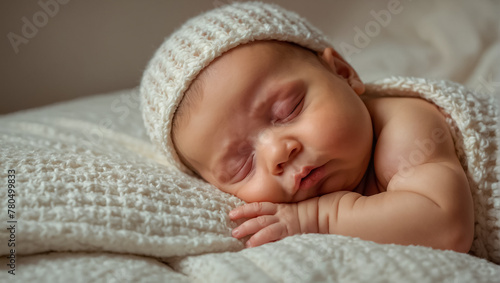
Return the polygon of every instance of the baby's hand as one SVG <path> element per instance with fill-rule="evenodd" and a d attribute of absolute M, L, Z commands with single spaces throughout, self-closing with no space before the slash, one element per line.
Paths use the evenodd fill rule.
<path fill-rule="evenodd" d="M 233 221 L 242 218 L 251 218 L 232 231 L 232 236 L 239 239 L 248 235 L 254 234 L 246 243 L 246 247 L 255 247 L 270 242 L 276 241 L 295 234 L 301 233 L 298 212 L 298 206 L 296 203 L 284 204 L 278 204 L 267 202 L 256 202 L 237 207 L 228 214 Z"/>

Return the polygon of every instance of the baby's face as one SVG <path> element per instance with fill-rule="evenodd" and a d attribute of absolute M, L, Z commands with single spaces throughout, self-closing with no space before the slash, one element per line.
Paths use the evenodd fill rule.
<path fill-rule="evenodd" d="M 229 51 L 211 64 L 210 75 L 202 84 L 202 97 L 189 112 L 189 116 L 174 133 L 174 140 L 180 156 L 207 181 L 223 191 L 234 195 L 248 202 L 264 201 L 275 202 L 295 202 L 340 190 L 353 190 L 363 177 L 370 159 L 372 143 L 372 123 L 368 112 L 359 95 L 364 91 L 364 87 L 351 67 L 338 57 L 333 49 L 327 49 L 319 55 L 288 44 L 273 42 L 259 42 L 241 46 Z"/>

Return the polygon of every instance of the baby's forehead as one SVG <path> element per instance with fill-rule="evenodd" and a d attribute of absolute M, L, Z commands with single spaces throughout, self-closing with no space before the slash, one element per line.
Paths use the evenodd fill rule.
<path fill-rule="evenodd" d="M 286 42 L 266 41 L 261 42 L 256 42 L 238 46 L 226 52 L 211 62 L 201 70 L 184 93 L 184 97 L 180 105 L 186 100 L 191 102 L 195 98 L 200 98 L 203 94 L 203 89 L 206 84 L 217 75 L 217 66 L 221 63 L 234 59 L 233 55 L 235 51 L 244 47 L 249 53 L 259 53 L 266 52 L 270 56 L 274 56 L 281 58 L 293 55 L 299 47 L 291 43 Z"/>
<path fill-rule="evenodd" d="M 195 78 L 186 92 L 187 93 L 194 88 L 205 86 L 203 84 L 218 75 L 217 73 L 219 68 L 225 68 L 221 65 L 228 61 L 241 59 L 241 56 L 237 58 L 233 55 L 239 51 L 237 50 L 245 49 L 244 56 L 253 57 L 249 60 L 267 60 L 272 59 L 276 61 L 286 61 L 291 59 L 298 60 L 310 60 L 316 57 L 314 51 L 290 42 L 272 41 L 258 41 L 238 46 L 226 52 L 211 62 L 204 68 L 200 72 L 196 78 Z M 245 65 L 240 67 L 245 68 Z"/>
<path fill-rule="evenodd" d="M 245 64 L 240 60 L 252 57 L 248 60 L 259 60 L 279 62 L 292 59 L 310 61 L 316 57 L 313 51 L 290 42 L 270 41 L 258 41 L 238 46 L 224 53 L 214 60 L 199 73 L 185 92 L 184 96 L 179 105 L 174 117 L 174 127 L 182 120 L 187 120 L 192 112 L 196 111 L 199 107 L 203 107 L 203 97 L 205 94 L 205 87 L 221 76 L 221 72 L 229 61 L 230 64 L 234 60 L 239 60 L 238 63 Z M 235 80 L 241 80 L 250 78 L 253 75 L 248 72 L 244 72 L 241 77 L 232 78 Z M 244 49 L 244 55 L 238 57 L 234 54 L 241 54 L 241 49 Z M 240 67 L 245 68 L 245 66 Z"/>

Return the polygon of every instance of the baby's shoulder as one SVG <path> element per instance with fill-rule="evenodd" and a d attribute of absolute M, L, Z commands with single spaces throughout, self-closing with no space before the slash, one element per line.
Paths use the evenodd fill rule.
<path fill-rule="evenodd" d="M 424 129 L 430 126 L 445 124 L 444 116 L 439 110 L 437 106 L 423 99 L 411 97 L 374 97 L 372 98 L 365 98 L 364 102 L 371 116 L 374 127 L 375 135 L 379 134 L 383 129 L 387 131 L 388 129 L 400 131 L 408 130 L 408 133 L 418 133 L 420 129 Z"/>
<path fill-rule="evenodd" d="M 373 164 L 375 172 L 380 183 L 385 187 L 394 174 L 401 170 L 405 170 L 418 165 L 431 162 L 455 162 L 456 158 L 454 146 L 451 135 L 444 116 L 434 104 L 419 98 L 399 97 L 378 97 L 378 98 L 363 99 L 372 119 L 376 142 L 374 150 Z"/>

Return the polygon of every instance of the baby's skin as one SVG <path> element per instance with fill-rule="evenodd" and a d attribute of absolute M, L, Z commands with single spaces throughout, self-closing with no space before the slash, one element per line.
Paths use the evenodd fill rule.
<path fill-rule="evenodd" d="M 260 41 L 236 47 L 214 61 L 199 76 L 196 91 L 199 97 L 191 101 L 181 116 L 174 121 L 174 143 L 183 162 L 207 181 L 225 192 L 234 195 L 249 203 L 230 211 L 230 219 L 243 223 L 232 231 L 233 238 L 251 236 L 245 244 L 250 248 L 300 233 L 326 233 L 350 236 L 381 243 L 428 246 L 433 248 L 469 252 L 474 232 L 473 204 L 467 179 L 455 152 L 453 140 L 444 118 L 436 106 L 421 99 L 396 97 L 373 97 L 364 95 L 365 87 L 352 67 L 330 47 L 317 54 L 291 44 L 272 41 Z"/>

